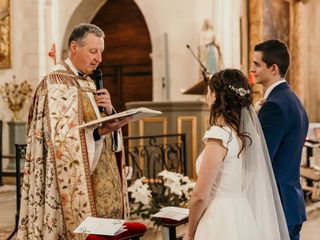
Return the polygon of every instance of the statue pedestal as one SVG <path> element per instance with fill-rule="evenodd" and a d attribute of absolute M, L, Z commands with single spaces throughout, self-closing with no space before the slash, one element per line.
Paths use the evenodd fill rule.
<path fill-rule="evenodd" d="M 11 155 L 15 155 L 15 144 L 26 144 L 27 135 L 26 130 L 26 122 L 14 122 L 10 121 L 12 122 L 7 122 L 8 126 L 9 134 L 9 154 Z M 10 159 L 8 167 L 8 169 L 15 169 L 15 159 Z M 21 162 L 21 169 L 23 168 L 23 164 Z"/>

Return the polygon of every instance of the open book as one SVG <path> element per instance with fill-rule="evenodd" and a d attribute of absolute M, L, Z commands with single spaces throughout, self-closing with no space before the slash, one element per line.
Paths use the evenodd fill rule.
<path fill-rule="evenodd" d="M 189 215 L 189 209 L 185 208 L 177 207 L 169 206 L 171 207 L 167 207 L 161 208 L 159 212 L 153 215 L 152 216 L 152 217 L 163 218 L 174 219 L 172 220 L 180 221 L 188 217 Z"/>
<path fill-rule="evenodd" d="M 116 119 L 121 120 L 127 117 L 132 116 L 132 119 L 130 119 L 130 122 L 136 121 L 147 117 L 151 117 L 162 113 L 163 112 L 159 111 L 143 107 L 139 107 L 141 108 L 137 108 L 131 109 L 118 113 L 108 116 L 97 119 L 83 124 L 78 126 L 78 128 L 81 128 L 98 124 Z"/>
<path fill-rule="evenodd" d="M 103 218 L 91 217 L 87 217 L 74 231 L 75 233 L 79 233 L 94 234 L 103 235 L 114 236 L 119 234 L 127 230 L 124 227 L 125 220 L 119 219 L 111 219 Z"/>

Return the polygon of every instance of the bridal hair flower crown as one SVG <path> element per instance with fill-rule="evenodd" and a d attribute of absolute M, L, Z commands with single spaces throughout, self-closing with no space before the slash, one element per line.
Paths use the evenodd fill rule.
<path fill-rule="evenodd" d="M 230 85 L 229 84 L 229 88 L 236 93 L 242 97 L 250 93 L 250 91 L 248 88 L 247 90 L 243 88 L 235 88 L 234 86 Z"/>

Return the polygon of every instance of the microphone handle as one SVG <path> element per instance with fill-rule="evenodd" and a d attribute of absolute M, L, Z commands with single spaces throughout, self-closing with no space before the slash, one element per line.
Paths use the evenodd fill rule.
<path fill-rule="evenodd" d="M 207 75 L 210 74 L 207 70 L 205 66 L 203 64 L 198 57 L 197 58 L 193 51 L 189 45 L 187 45 L 187 47 L 190 51 L 193 56 L 199 63 L 202 69 L 203 73 L 203 75 Z M 206 76 L 205 80 L 207 78 Z"/>
<path fill-rule="evenodd" d="M 95 82 L 97 90 L 102 89 L 103 89 L 103 85 L 102 72 L 100 69 L 96 69 L 91 76 L 92 78 Z M 99 107 L 99 112 L 101 112 L 101 113 L 106 111 L 107 110 L 103 107 L 99 106 L 98 109 Z"/>

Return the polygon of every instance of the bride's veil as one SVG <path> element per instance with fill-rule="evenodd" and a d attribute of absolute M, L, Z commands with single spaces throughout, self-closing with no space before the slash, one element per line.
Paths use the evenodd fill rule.
<path fill-rule="evenodd" d="M 248 199 L 255 221 L 258 232 L 261 237 L 260 240 L 285 240 L 290 239 L 284 214 L 280 199 L 269 156 L 267 147 L 258 117 L 251 106 L 242 108 L 240 124 L 240 131 L 248 134 L 252 140 L 251 145 L 249 140 L 246 137 L 246 144 L 244 153 L 243 164 L 244 177 L 243 182 L 243 190 Z"/>

